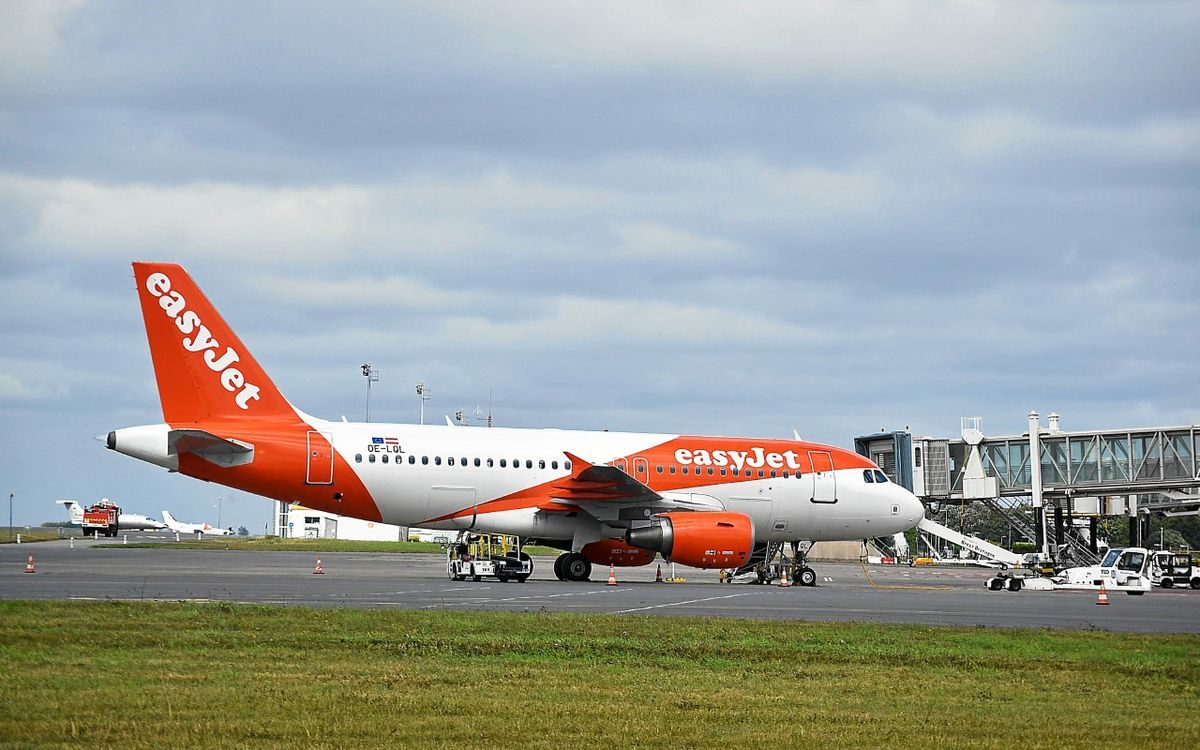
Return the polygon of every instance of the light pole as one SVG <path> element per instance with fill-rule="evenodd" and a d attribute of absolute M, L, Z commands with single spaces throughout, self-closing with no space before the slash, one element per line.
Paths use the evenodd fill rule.
<path fill-rule="evenodd" d="M 8 521 L 9 539 L 11 544 L 13 537 L 13 524 L 12 520 L 13 510 L 13 501 L 14 493 L 10 492 L 9 501 L 9 523 Z"/>
<path fill-rule="evenodd" d="M 218 501 L 216 506 L 218 510 L 218 521 L 217 528 L 223 528 L 221 523 L 222 515 L 222 508 L 223 496 L 219 496 L 216 501 Z"/>
<path fill-rule="evenodd" d="M 423 381 L 419 381 L 416 385 L 416 392 L 420 400 L 420 424 L 424 425 L 424 412 L 425 402 L 431 399 L 431 389 L 425 385 Z"/>
<path fill-rule="evenodd" d="M 378 369 L 374 367 L 372 363 L 368 362 L 361 365 L 362 374 L 366 379 L 367 384 L 366 399 L 366 408 L 365 421 L 369 422 L 371 385 L 374 382 L 378 382 L 379 378 L 379 373 Z"/>

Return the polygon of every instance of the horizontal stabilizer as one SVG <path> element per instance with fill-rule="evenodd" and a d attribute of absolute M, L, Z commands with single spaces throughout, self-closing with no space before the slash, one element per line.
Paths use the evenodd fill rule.
<path fill-rule="evenodd" d="M 254 445 L 235 439 L 223 438 L 203 430 L 195 429 L 172 429 L 168 434 L 168 455 L 176 455 L 190 453 L 219 466 L 230 467 L 252 463 L 254 455 Z"/>

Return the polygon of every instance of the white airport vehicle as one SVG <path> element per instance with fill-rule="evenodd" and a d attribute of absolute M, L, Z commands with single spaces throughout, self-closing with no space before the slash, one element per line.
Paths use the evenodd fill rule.
<path fill-rule="evenodd" d="M 1190 555 L 1173 553 L 1168 551 L 1158 551 L 1151 555 L 1149 574 L 1151 584 L 1163 588 L 1171 588 L 1175 586 L 1188 586 L 1192 589 L 1200 589 L 1200 572 L 1196 571 L 1192 564 Z"/>
<path fill-rule="evenodd" d="M 160 530 L 166 528 L 165 524 L 141 514 L 125 513 L 107 498 L 102 499 L 86 509 L 83 505 L 74 500 L 58 500 L 57 504 L 63 505 L 69 514 L 71 525 L 85 527 L 85 514 L 98 512 L 103 508 L 114 508 L 117 513 L 115 526 L 108 535 L 114 536 L 119 531 L 125 531 Z M 96 526 L 89 522 L 86 526 L 87 531 L 96 531 Z"/>
<path fill-rule="evenodd" d="M 1141 595 L 1149 591 L 1151 586 L 1149 574 L 1151 553 L 1146 548 L 1111 548 L 1099 565 L 1069 568 L 1049 577 L 1030 576 L 1026 577 L 1002 573 L 986 580 L 988 590 L 997 591 L 1003 590 L 1014 591 L 1028 590 L 1043 591 L 1068 590 L 1098 590 L 1102 587 L 1110 591 L 1124 591 L 1131 595 Z"/>
<path fill-rule="evenodd" d="M 170 530 L 180 534 L 191 534 L 220 536 L 231 535 L 234 533 L 232 528 L 221 528 L 212 526 L 206 523 L 201 523 L 197 524 L 180 522 L 173 517 L 169 511 L 163 510 L 162 513 L 165 524 Z"/>
<path fill-rule="evenodd" d="M 523 584 L 532 573 L 532 561 L 529 555 L 522 551 L 519 538 L 510 535 L 465 533 L 460 535 L 458 540 L 447 548 L 447 573 L 450 580 L 461 581 L 469 577 L 478 582 L 484 577 L 494 577 L 503 583 L 513 579 Z"/>

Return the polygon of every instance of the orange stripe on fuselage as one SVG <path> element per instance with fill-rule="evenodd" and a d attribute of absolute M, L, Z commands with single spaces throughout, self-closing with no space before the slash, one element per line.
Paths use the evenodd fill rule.
<path fill-rule="evenodd" d="M 316 429 L 298 418 L 294 420 L 253 421 L 245 419 L 216 422 L 173 424 L 172 428 L 199 428 L 225 438 L 234 438 L 254 445 L 254 458 L 251 464 L 224 468 L 192 454 L 179 455 L 179 471 L 186 475 L 282 501 L 297 501 L 310 508 L 372 521 L 383 521 L 377 504 L 359 476 L 337 451 L 332 451 L 334 463 L 333 485 L 310 485 L 306 483 L 308 460 L 308 431 Z M 341 499 L 335 499 L 335 493 L 340 493 Z"/>
<path fill-rule="evenodd" d="M 812 465 L 808 452 L 826 452 L 831 455 L 834 469 L 877 468 L 869 459 L 846 449 L 815 443 L 780 440 L 694 436 L 682 436 L 650 448 L 608 461 L 610 465 L 625 461 L 625 471 L 634 477 L 634 459 L 643 459 L 647 461 L 649 487 L 659 493 L 686 491 L 698 488 L 741 483 L 770 477 L 772 466 L 748 467 L 743 464 L 734 477 L 732 465 L 712 466 L 713 474 L 708 474 L 709 466 L 690 464 L 688 474 L 682 474 L 683 465 L 675 459 L 679 450 L 707 452 L 710 461 L 718 450 L 727 454 L 732 451 L 757 458 L 756 448 L 760 448 L 765 456 L 772 453 L 782 456 L 791 450 L 802 474 L 812 473 Z M 474 515 L 524 509 L 553 504 L 548 501 L 556 496 L 556 488 L 565 481 L 562 476 L 475 506 L 471 506 L 449 514 L 423 520 L 417 524 L 432 523 Z M 774 469 L 780 478 L 784 470 L 795 475 L 785 456 L 782 468 Z M 557 495 L 575 500 L 576 494 L 558 491 Z M 670 466 L 675 466 L 676 474 L 670 474 Z M 761 478 L 758 473 L 760 467 L 764 473 Z M 748 468 L 752 476 L 745 476 Z M 661 465 L 662 473 L 656 471 Z"/>

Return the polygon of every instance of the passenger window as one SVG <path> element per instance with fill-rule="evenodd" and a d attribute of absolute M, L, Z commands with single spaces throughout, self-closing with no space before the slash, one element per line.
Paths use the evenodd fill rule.
<path fill-rule="evenodd" d="M 429 457 L 427 456 L 422 456 L 421 458 L 421 462 L 424 466 L 429 464 Z"/>
<path fill-rule="evenodd" d="M 745 472 L 745 476 L 747 477 L 751 477 L 752 475 L 752 470 L 746 468 Z"/>
<path fill-rule="evenodd" d="M 784 478 L 789 478 L 790 476 L 789 472 L 788 470 L 784 470 L 782 474 L 783 479 Z"/>
<path fill-rule="evenodd" d="M 558 465 L 558 461 L 554 459 L 551 463 L 551 465 L 552 469 L 556 470 L 559 468 Z"/>
<path fill-rule="evenodd" d="M 514 459 L 512 462 L 513 469 L 514 468 L 520 469 L 520 459 Z"/>
<path fill-rule="evenodd" d="M 689 468 L 686 466 L 682 466 L 680 472 L 681 470 L 681 474 L 685 474 L 683 475 L 689 474 Z"/>
<path fill-rule="evenodd" d="M 539 469 L 544 469 L 546 468 L 546 464 L 545 460 L 539 460 L 538 465 L 539 463 Z"/>
<path fill-rule="evenodd" d="M 564 467 L 567 471 L 571 470 L 572 466 L 570 461 L 565 461 L 564 463 Z"/>
<path fill-rule="evenodd" d="M 663 466 L 661 465 L 657 465 L 656 468 L 656 473 L 661 474 L 663 473 Z"/>
<path fill-rule="evenodd" d="M 480 467 L 481 465 L 481 461 L 479 458 L 475 458 L 474 461 L 474 466 L 476 467 Z"/>
<path fill-rule="evenodd" d="M 490 468 L 494 467 L 494 461 L 492 458 L 488 458 L 487 460 L 486 458 L 486 465 L 489 469 Z"/>
<path fill-rule="evenodd" d="M 765 476 L 765 472 L 763 469 L 759 469 L 758 472 L 758 477 L 762 478 L 763 477 Z"/>
<path fill-rule="evenodd" d="M 355 455 L 355 459 L 356 463 L 361 463 L 362 461 L 362 454 L 360 453 Z"/>
<path fill-rule="evenodd" d="M 468 461 L 466 457 L 461 457 L 460 460 L 460 465 L 465 467 L 468 466 Z"/>
<path fill-rule="evenodd" d="M 873 483 L 875 482 L 872 470 L 863 470 L 863 476 L 865 483 Z"/>
<path fill-rule="evenodd" d="M 383 454 L 381 458 L 381 459 L 383 463 L 387 463 L 389 462 L 389 458 L 387 454 Z"/>
<path fill-rule="evenodd" d="M 449 457 L 447 460 L 447 464 L 450 466 L 454 466 L 455 465 L 455 461 L 454 457 Z"/>
<path fill-rule="evenodd" d="M 409 455 L 408 460 L 409 465 L 415 464 L 415 459 L 417 458 L 413 455 Z"/>
<path fill-rule="evenodd" d="M 707 470 L 707 474 L 710 476 L 714 476 L 714 469 L 710 466 Z"/>
<path fill-rule="evenodd" d="M 776 478 L 777 476 L 777 471 L 773 469 L 772 469 L 770 473 L 771 478 Z"/>
<path fill-rule="evenodd" d="M 723 468 L 721 469 L 720 470 L 720 475 L 723 476 L 727 476 L 727 469 Z"/>
<path fill-rule="evenodd" d="M 526 468 L 528 469 L 532 469 L 533 465 L 532 459 L 531 461 L 527 459 L 526 462 Z"/>
<path fill-rule="evenodd" d="M 673 465 L 669 467 L 669 473 L 673 475 L 676 474 L 676 467 Z"/>
<path fill-rule="evenodd" d="M 368 461 L 371 463 L 375 463 L 376 459 L 376 454 L 372 453 L 368 455 Z"/>
<path fill-rule="evenodd" d="M 502 458 L 501 460 L 500 458 L 499 464 L 501 468 L 506 468 L 507 466 L 507 460 Z"/>
<path fill-rule="evenodd" d="M 442 463 L 442 458 L 439 456 L 435 456 L 434 461 L 435 465 L 440 466 Z"/>

